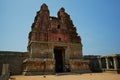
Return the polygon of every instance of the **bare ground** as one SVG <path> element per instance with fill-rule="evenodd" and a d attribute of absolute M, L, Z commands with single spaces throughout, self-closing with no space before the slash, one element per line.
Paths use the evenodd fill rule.
<path fill-rule="evenodd" d="M 62 75 L 45 75 L 45 78 L 43 75 L 31 76 L 22 76 L 24 75 L 11 76 L 11 79 L 9 80 L 120 80 L 120 74 L 110 73 L 88 73 L 86 74 L 76 74 Z"/>

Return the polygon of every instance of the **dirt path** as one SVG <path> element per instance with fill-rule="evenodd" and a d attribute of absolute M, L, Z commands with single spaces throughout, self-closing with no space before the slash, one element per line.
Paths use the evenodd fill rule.
<path fill-rule="evenodd" d="M 26 76 L 20 75 L 16 76 L 12 76 L 10 77 L 14 79 L 11 80 L 120 80 L 120 74 L 106 73 L 90 73 L 86 74 L 80 74 L 66 75 L 46 75 L 46 77 L 41 76 L 43 75 L 31 76 Z"/>

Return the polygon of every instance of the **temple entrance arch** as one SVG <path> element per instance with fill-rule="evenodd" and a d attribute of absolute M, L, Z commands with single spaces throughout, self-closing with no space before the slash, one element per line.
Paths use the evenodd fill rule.
<path fill-rule="evenodd" d="M 55 72 L 59 73 L 60 72 L 64 72 L 65 58 L 65 49 L 62 47 L 56 47 L 55 46 L 54 51 L 55 65 Z"/>

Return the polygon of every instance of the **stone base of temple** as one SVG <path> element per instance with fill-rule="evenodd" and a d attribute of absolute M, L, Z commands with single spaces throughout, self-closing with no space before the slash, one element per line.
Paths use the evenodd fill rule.
<path fill-rule="evenodd" d="M 40 75 L 45 74 L 49 74 L 47 73 L 52 74 L 53 74 L 54 70 L 54 61 L 52 59 L 48 59 L 44 60 L 44 59 L 33 58 L 29 58 L 25 60 L 23 64 L 23 75 L 38 75 L 42 74 Z"/>
<path fill-rule="evenodd" d="M 29 58 L 25 60 L 24 59 L 23 66 L 23 75 L 38 75 L 49 74 L 53 74 L 58 73 L 54 70 L 56 70 L 55 65 L 55 63 L 53 59 L 46 59 L 46 60 L 38 58 Z M 77 59 L 73 59 L 69 61 L 69 71 L 66 71 L 65 67 L 62 68 L 64 68 L 62 72 L 58 72 L 61 73 L 67 72 L 72 73 L 84 73 L 91 72 L 89 68 L 89 61 Z"/>
<path fill-rule="evenodd" d="M 92 71 L 89 69 L 89 61 L 85 60 L 81 60 L 73 59 L 75 60 L 70 60 L 71 70 L 71 72 L 82 73 L 88 73 Z"/>

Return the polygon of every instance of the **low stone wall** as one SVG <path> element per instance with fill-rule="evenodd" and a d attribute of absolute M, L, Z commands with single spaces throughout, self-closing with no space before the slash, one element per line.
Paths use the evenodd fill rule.
<path fill-rule="evenodd" d="M 10 75 L 8 74 L 4 74 L 6 75 L 1 75 L 0 78 L 0 80 L 9 80 Z"/>
<path fill-rule="evenodd" d="M 16 52 L 4 51 L 0 51 L 0 76 L 2 73 L 2 68 L 3 64 L 9 64 L 9 71 L 11 75 L 17 75 L 22 73 L 22 68 L 23 60 L 24 60 L 26 56 L 24 55 L 27 53 L 23 52 Z"/>
<path fill-rule="evenodd" d="M 85 60 L 89 60 L 89 67 L 92 72 L 101 72 L 101 70 L 98 59 L 99 55 L 84 55 L 83 58 Z"/>

